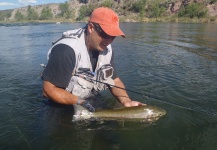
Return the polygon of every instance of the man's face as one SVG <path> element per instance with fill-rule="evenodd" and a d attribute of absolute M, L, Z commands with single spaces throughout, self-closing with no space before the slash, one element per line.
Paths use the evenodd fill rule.
<path fill-rule="evenodd" d="M 88 38 L 89 50 L 97 50 L 101 52 L 101 51 L 105 50 L 108 45 L 112 43 L 115 37 L 114 36 L 110 36 L 105 33 L 100 27 L 95 25 L 96 24 L 90 23 L 89 22 L 88 27 L 89 36 Z"/>

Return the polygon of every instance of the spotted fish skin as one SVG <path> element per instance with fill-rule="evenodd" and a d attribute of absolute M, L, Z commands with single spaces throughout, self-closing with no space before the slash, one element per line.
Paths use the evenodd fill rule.
<path fill-rule="evenodd" d="M 73 117 L 73 121 L 84 120 L 90 119 L 90 118 L 94 119 L 111 120 L 130 120 L 135 121 L 139 120 L 146 121 L 155 121 L 159 119 L 161 117 L 165 115 L 166 115 L 166 111 L 163 109 L 159 108 L 155 106 L 147 105 L 143 106 L 125 107 L 116 109 L 98 110 L 94 111 L 96 112 L 91 112 L 81 106 L 77 105 L 74 105 L 74 109 L 75 109 Z"/>

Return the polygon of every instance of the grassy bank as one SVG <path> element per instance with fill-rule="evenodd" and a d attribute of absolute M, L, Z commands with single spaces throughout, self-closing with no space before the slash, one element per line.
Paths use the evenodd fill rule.
<path fill-rule="evenodd" d="M 183 17 L 185 18 L 171 17 L 163 17 L 161 18 L 143 18 L 142 22 L 178 22 L 193 23 L 217 23 L 217 19 L 215 18 L 198 18 L 200 19 L 196 18 L 190 19 L 191 18 L 187 18 Z"/>
<path fill-rule="evenodd" d="M 120 22 L 177 22 L 194 23 L 217 23 L 217 18 L 215 17 L 199 18 L 191 18 L 193 19 L 186 17 L 178 17 L 174 16 L 168 17 L 150 18 L 144 17 L 139 17 L 135 15 L 130 15 L 132 16 L 120 16 Z M 87 22 L 88 20 L 88 18 L 84 18 L 83 20 L 79 21 L 78 21 L 71 19 L 62 19 L 58 18 L 60 19 L 41 20 L 37 20 L 13 21 L 0 21 L 1 24 L 9 24 L 26 23 L 56 23 L 61 22 L 59 23 L 68 22 Z"/>

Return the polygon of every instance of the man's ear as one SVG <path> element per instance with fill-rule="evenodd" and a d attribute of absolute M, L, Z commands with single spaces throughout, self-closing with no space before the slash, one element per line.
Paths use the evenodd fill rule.
<path fill-rule="evenodd" d="M 94 29 L 94 27 L 92 23 L 90 21 L 87 26 L 87 29 L 90 34 Z"/>

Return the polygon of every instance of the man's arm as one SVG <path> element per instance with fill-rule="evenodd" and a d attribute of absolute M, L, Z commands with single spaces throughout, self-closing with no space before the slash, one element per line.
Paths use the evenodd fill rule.
<path fill-rule="evenodd" d="M 90 111 L 93 112 L 95 111 L 95 109 L 89 102 L 82 99 L 80 99 L 76 96 L 72 94 L 61 88 L 59 88 L 54 85 L 48 81 L 44 81 L 43 88 L 43 95 L 48 98 L 51 99 L 55 102 L 61 104 L 71 105 L 74 104 L 78 104 L 84 107 Z"/>
<path fill-rule="evenodd" d="M 48 98 L 58 103 L 63 104 L 73 104 L 77 103 L 78 97 L 72 94 L 65 90 L 69 83 L 71 78 L 75 63 L 75 55 L 74 50 L 70 47 L 66 45 L 62 44 L 58 44 L 52 49 L 48 63 L 43 73 L 44 82 L 43 87 L 43 95 Z"/>
<path fill-rule="evenodd" d="M 53 100 L 54 101 L 61 104 L 65 104 L 69 105 L 72 104 L 76 104 L 78 100 L 78 97 L 61 88 L 57 87 L 48 81 L 44 81 L 43 88 L 43 95 L 48 98 Z"/>
<path fill-rule="evenodd" d="M 126 91 L 126 90 L 121 89 L 119 88 L 113 87 L 112 86 L 110 90 L 112 94 L 112 95 L 121 103 L 126 107 L 130 107 L 135 106 L 146 105 L 140 102 L 131 100 Z M 118 78 L 114 79 L 115 86 L 121 87 L 121 88 L 125 88 L 124 84 L 123 83 L 120 78 L 116 77 Z"/>

